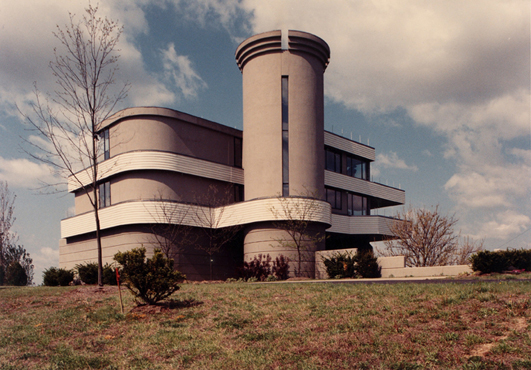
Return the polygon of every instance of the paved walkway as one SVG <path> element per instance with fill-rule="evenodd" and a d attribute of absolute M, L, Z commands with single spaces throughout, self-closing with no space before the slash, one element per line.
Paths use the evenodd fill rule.
<path fill-rule="evenodd" d="M 460 284 L 471 283 L 494 282 L 531 282 L 531 279 L 476 279 L 456 278 L 452 279 L 447 276 L 436 276 L 432 277 L 416 277 L 394 278 L 384 278 L 362 279 L 329 279 L 325 280 L 307 279 L 294 279 L 282 281 L 270 282 L 257 282 L 263 284 L 277 284 L 300 283 L 316 283 L 339 284 L 395 284 L 402 283 L 425 284 L 435 283 L 437 284 L 456 283 Z"/>

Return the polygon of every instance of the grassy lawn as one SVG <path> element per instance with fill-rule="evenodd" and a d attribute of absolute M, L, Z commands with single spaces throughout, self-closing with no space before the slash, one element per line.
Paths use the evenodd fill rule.
<path fill-rule="evenodd" d="M 383 284 L 361 285 L 335 284 L 247 284 L 243 283 L 205 284 L 186 284 L 174 295 L 172 305 L 135 307 L 131 294 L 124 292 L 126 315 L 120 313 L 118 294 L 116 287 L 106 287 L 104 292 L 97 292 L 94 286 L 57 288 L 38 287 L 16 288 L 0 287 L 0 369 L 305 369 L 531 369 L 531 282 L 508 281 L 478 282 L 471 284 Z"/>

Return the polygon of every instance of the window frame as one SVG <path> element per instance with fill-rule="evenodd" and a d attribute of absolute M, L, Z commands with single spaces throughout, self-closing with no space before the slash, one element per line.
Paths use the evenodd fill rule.
<path fill-rule="evenodd" d="M 111 206 L 111 198 L 110 181 L 105 181 L 107 182 L 100 183 L 98 186 L 98 203 L 99 209 L 105 208 Z"/>
<path fill-rule="evenodd" d="M 325 147 L 325 168 L 326 170 L 342 174 L 342 154 L 341 152 L 330 147 Z M 330 166 L 328 165 L 333 164 Z"/>

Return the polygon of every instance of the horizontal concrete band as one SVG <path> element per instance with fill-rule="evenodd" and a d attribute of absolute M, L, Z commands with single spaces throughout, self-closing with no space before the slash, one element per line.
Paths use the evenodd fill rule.
<path fill-rule="evenodd" d="M 99 213 L 101 229 L 106 229 L 119 226 L 138 224 L 169 223 L 180 224 L 196 227 L 220 228 L 259 222 L 270 222 L 288 220 L 304 220 L 331 225 L 331 207 L 329 203 L 320 200 L 292 197 L 294 198 L 270 198 L 248 201 L 215 208 L 171 202 L 159 201 L 142 201 L 126 202 L 100 209 Z M 61 238 L 66 238 L 95 231 L 95 220 L 93 211 L 79 215 L 61 221 Z"/>
<path fill-rule="evenodd" d="M 388 205 L 399 205 L 405 203 L 405 192 L 402 190 L 376 183 L 368 181 L 326 170 L 325 171 L 325 185 L 336 188 L 349 191 L 379 199 L 392 203 Z"/>
<path fill-rule="evenodd" d="M 392 231 L 392 225 L 397 222 L 402 222 L 399 220 L 383 216 L 349 216 L 333 214 L 331 215 L 332 225 L 327 231 L 328 232 L 353 235 L 386 235 L 390 236 L 394 235 Z"/>
<path fill-rule="evenodd" d="M 324 131 L 324 141 L 325 145 L 354 155 L 363 158 L 373 161 L 375 160 L 375 149 L 371 147 L 345 138 L 327 131 Z"/>
<path fill-rule="evenodd" d="M 244 180 L 243 169 L 225 165 L 191 157 L 168 152 L 146 151 L 136 151 L 121 154 L 99 164 L 98 169 L 98 181 L 102 181 L 111 176 L 128 171 L 145 170 L 162 170 L 178 172 L 221 181 L 239 184 L 243 184 Z M 72 192 L 77 190 L 92 183 L 92 173 L 89 168 L 78 173 L 74 176 L 70 176 L 68 180 L 68 191 Z"/>

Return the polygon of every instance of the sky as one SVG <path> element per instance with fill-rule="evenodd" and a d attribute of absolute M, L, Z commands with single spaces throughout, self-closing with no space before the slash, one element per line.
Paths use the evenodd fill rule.
<path fill-rule="evenodd" d="M 119 108 L 134 106 L 163 106 L 198 116 L 239 129 L 243 129 L 241 75 L 233 58 L 238 44 L 253 34 L 278 29 L 294 29 L 312 33 L 327 41 L 331 50 L 330 63 L 325 73 L 325 129 L 376 148 L 376 161 L 371 165 L 372 180 L 405 189 L 407 205 L 431 208 L 437 205 L 444 214 L 456 216 L 461 235 L 484 240 L 487 249 L 530 248 L 531 231 L 530 16 L 530 0 L 435 1 L 431 0 L 124 0 L 99 0 L 99 14 L 117 21 L 125 27 L 121 38 L 118 81 L 132 84 L 128 96 Z M 38 184 L 57 180 L 47 166 L 34 160 L 24 150 L 23 141 L 33 137 L 16 107 L 26 114 L 34 98 L 34 82 L 40 91 L 52 93 L 56 87 L 49 65 L 59 44 L 52 32 L 68 23 L 69 11 L 79 19 L 89 2 L 73 0 L 0 0 L 0 181 L 7 181 L 12 192 L 16 194 L 14 231 L 35 262 L 35 283 L 41 283 L 44 268 L 58 266 L 60 219 L 73 215 L 73 195 L 66 193 L 44 194 Z M 378 210 L 379 215 L 393 216 L 399 209 L 395 208 Z"/>

